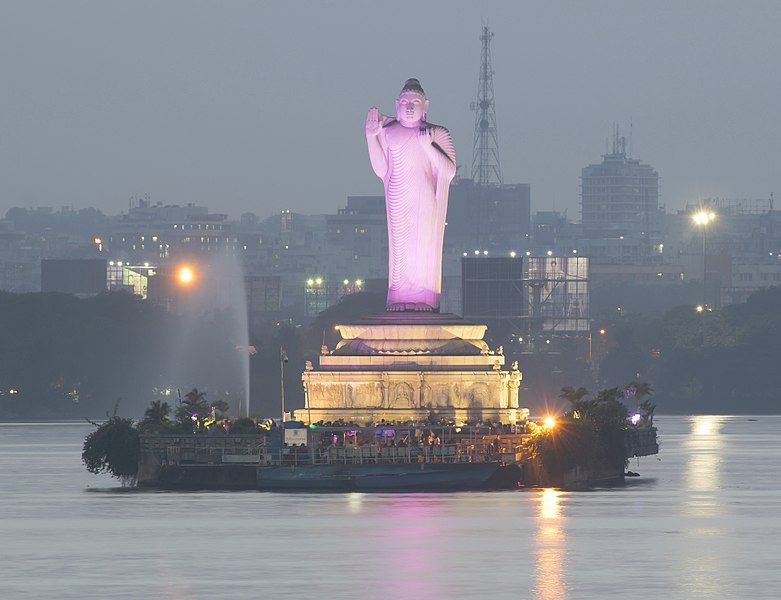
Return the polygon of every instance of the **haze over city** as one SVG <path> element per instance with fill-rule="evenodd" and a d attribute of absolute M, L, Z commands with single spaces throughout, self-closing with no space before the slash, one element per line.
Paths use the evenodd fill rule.
<path fill-rule="evenodd" d="M 93 206 L 111 215 L 128 209 L 128 198 L 149 194 L 153 202 L 202 204 L 234 216 L 248 210 L 265 217 L 285 207 L 304 213 L 333 212 L 349 194 L 378 194 L 382 187 L 367 166 L 362 129 L 366 109 L 376 104 L 387 115 L 400 86 L 409 77 L 419 77 L 431 101 L 430 120 L 448 124 L 458 150 L 459 174 L 470 175 L 475 114 L 468 107 L 476 97 L 480 47 L 479 24 L 485 18 L 496 35 L 492 46 L 501 165 L 506 183 L 531 183 L 532 210 L 567 209 L 572 218 L 578 214 L 580 168 L 601 158 L 614 121 L 633 128 L 633 155 L 657 168 L 661 179 L 660 203 L 671 210 L 706 197 L 766 198 L 778 187 L 781 156 L 781 120 L 777 119 L 781 85 L 777 74 L 781 52 L 781 5 L 777 2 L 558 3 L 534 6 L 516 2 L 428 2 L 404 8 L 383 3 L 195 2 L 5 2 L 0 9 L 0 215 L 13 206 Z"/>
<path fill-rule="evenodd" d="M 781 2 L 774 0 L 427 1 L 403 3 L 269 0 L 3 0 L 0 4 L 0 551 L 0 599 L 243 598 L 574 600 L 625 597 L 670 599 L 781 598 L 781 481 L 776 472 L 781 459 L 781 110 Z"/>

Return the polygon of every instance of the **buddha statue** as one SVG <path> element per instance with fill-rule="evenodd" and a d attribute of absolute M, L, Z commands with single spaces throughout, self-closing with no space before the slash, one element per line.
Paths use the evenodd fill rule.
<path fill-rule="evenodd" d="M 418 79 L 407 79 L 396 102 L 396 118 L 382 115 L 376 106 L 368 111 L 365 128 L 370 162 L 375 173 L 383 181 L 386 203 L 389 249 L 388 295 L 386 307 L 388 311 L 439 311 L 444 230 L 447 210 L 449 185 L 456 172 L 455 151 L 447 128 L 427 122 L 429 102 Z"/>

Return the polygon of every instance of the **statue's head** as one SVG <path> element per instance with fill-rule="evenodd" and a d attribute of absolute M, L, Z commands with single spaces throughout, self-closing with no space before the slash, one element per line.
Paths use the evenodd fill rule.
<path fill-rule="evenodd" d="M 413 126 L 425 120 L 429 104 L 419 80 L 412 78 L 406 81 L 396 102 L 397 119 L 402 125 Z"/>

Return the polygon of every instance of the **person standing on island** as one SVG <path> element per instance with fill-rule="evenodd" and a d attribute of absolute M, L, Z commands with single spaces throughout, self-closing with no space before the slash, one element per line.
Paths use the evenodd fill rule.
<path fill-rule="evenodd" d="M 383 182 L 385 192 L 389 243 L 389 282 L 386 309 L 390 311 L 439 311 L 441 287 L 442 255 L 449 186 L 456 172 L 455 152 L 449 131 L 444 127 L 426 122 L 429 103 L 419 81 L 413 78 L 407 80 L 396 102 L 396 118 L 383 116 L 376 107 L 370 108 L 366 120 L 366 136 L 370 160 L 373 170 Z"/>

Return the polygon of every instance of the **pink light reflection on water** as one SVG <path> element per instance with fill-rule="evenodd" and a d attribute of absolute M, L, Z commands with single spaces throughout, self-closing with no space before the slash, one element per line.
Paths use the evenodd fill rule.
<path fill-rule="evenodd" d="M 442 526 L 446 500 L 442 495 L 435 494 L 396 495 L 388 499 L 387 518 L 390 524 L 384 529 L 385 535 L 382 540 L 382 553 L 389 567 L 388 574 L 383 584 L 388 597 L 407 598 L 440 598 L 448 584 L 447 569 L 448 563 L 442 543 L 444 532 Z"/>

